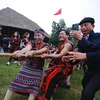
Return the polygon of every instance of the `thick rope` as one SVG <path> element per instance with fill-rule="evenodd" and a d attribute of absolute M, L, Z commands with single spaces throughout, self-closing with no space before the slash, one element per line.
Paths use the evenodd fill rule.
<path fill-rule="evenodd" d="M 5 57 L 9 56 L 13 56 L 13 54 L 11 53 L 0 53 L 0 57 L 5 56 Z M 31 57 L 41 57 L 41 55 L 34 55 Z M 22 53 L 21 57 L 25 57 L 24 53 L 23 55 Z"/>

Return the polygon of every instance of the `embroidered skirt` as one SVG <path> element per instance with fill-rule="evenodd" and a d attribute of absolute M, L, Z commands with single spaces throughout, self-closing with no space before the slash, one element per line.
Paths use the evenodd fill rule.
<path fill-rule="evenodd" d="M 12 82 L 10 86 L 9 85 L 9 89 L 17 93 L 27 96 L 29 96 L 30 93 L 36 95 L 34 96 L 38 96 L 40 81 L 41 83 L 42 74 L 42 70 L 38 69 L 35 69 L 31 67 L 29 67 L 26 65 L 24 65 L 19 72 L 15 78 Z"/>

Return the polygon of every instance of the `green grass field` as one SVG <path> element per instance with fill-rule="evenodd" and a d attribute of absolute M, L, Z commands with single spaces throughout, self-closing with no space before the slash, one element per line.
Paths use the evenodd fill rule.
<path fill-rule="evenodd" d="M 80 70 L 76 70 L 72 76 L 71 74 L 71 87 L 70 89 L 62 88 L 59 87 L 56 92 L 55 92 L 53 96 L 53 100 L 80 100 L 81 92 L 82 88 L 81 84 L 81 80 L 83 76 L 83 71 L 82 69 Z M 21 67 L 16 64 L 13 64 L 13 63 L 9 66 L 6 65 L 7 62 L 9 58 L 7 57 L 0 57 L 0 100 L 3 100 L 4 97 L 7 89 L 9 85 L 20 69 Z M 27 98 L 21 95 L 15 94 L 13 94 L 11 98 L 11 100 L 27 100 Z M 96 94 L 96 100 L 100 100 L 100 92 L 99 90 Z"/>

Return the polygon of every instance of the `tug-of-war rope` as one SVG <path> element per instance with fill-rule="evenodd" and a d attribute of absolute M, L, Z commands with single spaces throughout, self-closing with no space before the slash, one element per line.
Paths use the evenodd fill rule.
<path fill-rule="evenodd" d="M 4 57 L 2 56 L 6 57 L 9 56 L 13 56 L 13 53 L 0 53 L 0 57 Z M 34 55 L 31 57 L 41 57 L 41 55 Z M 23 54 L 21 54 L 21 57 L 25 57 L 25 55 Z"/>

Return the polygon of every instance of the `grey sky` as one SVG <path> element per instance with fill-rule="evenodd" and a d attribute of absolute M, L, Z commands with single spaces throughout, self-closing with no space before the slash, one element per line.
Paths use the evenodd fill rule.
<path fill-rule="evenodd" d="M 59 19 L 63 18 L 65 20 L 67 28 L 68 27 L 69 27 L 74 23 L 81 22 L 79 21 L 85 17 L 94 17 L 95 19 L 95 23 L 96 21 L 95 25 L 96 25 L 94 30 L 100 32 L 100 12 L 99 14 L 100 8 L 100 0 L 1 0 L 0 5 L 0 10 L 4 8 L 9 7 L 22 14 L 38 24 L 45 30 L 50 34 L 51 33 L 51 29 L 52 21 L 54 21 L 54 20 L 58 22 Z M 56 12 L 56 11 L 60 9 L 61 7 L 62 9 L 62 14 L 57 16 L 52 15 Z"/>

